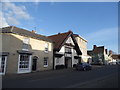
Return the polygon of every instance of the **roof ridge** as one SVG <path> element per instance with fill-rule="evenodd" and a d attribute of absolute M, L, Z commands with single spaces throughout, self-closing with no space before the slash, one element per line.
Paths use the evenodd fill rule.
<path fill-rule="evenodd" d="M 32 32 L 26 29 L 17 27 L 15 26 L 13 26 L 13 27 L 24 30 L 25 31 L 26 31 L 31 33 Z M 37 33 L 33 33 L 34 34 L 41 36 L 48 38 L 48 37 Z"/>
<path fill-rule="evenodd" d="M 69 33 L 70 31 L 62 33 L 61 33 L 48 36 L 49 37 L 60 35 Z"/>
<path fill-rule="evenodd" d="M 2 28 L 3 33 L 17 33 L 21 35 L 25 35 L 31 37 L 33 37 L 37 39 L 46 40 L 52 42 L 53 42 L 51 39 L 46 36 L 40 34 L 34 33 L 30 31 L 27 29 L 21 28 L 14 26 L 10 26 L 8 27 Z"/>

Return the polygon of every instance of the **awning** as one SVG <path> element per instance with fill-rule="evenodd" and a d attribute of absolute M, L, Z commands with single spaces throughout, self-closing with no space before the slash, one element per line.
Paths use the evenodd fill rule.
<path fill-rule="evenodd" d="M 9 52 L 0 52 L 0 56 L 8 56 L 9 54 Z"/>
<path fill-rule="evenodd" d="M 34 53 L 30 51 L 18 50 L 16 51 L 20 54 L 25 54 L 32 55 Z"/>

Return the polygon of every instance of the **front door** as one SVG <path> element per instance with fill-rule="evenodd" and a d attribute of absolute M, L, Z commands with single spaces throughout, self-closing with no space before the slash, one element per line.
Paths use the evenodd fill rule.
<path fill-rule="evenodd" d="M 70 58 L 65 58 L 65 68 L 70 68 L 72 65 L 72 59 Z"/>
<path fill-rule="evenodd" d="M 33 58 L 32 70 L 32 71 L 36 71 L 37 67 L 37 58 Z"/>
<path fill-rule="evenodd" d="M 65 68 L 68 68 L 68 59 L 65 59 Z"/>

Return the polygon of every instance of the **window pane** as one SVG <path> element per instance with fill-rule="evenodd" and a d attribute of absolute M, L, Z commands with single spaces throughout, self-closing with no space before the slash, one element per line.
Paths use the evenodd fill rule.
<path fill-rule="evenodd" d="M 44 60 L 44 65 L 48 65 L 48 57 L 45 57 Z"/>
<path fill-rule="evenodd" d="M 20 57 L 20 61 L 19 65 L 20 63 L 19 68 L 28 68 L 29 64 L 29 55 L 25 54 L 21 54 Z"/>

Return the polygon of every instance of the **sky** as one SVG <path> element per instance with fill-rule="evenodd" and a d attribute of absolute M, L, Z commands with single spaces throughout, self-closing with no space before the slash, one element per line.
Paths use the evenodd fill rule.
<path fill-rule="evenodd" d="M 11 25 L 12 25 L 29 30 L 29 31 L 36 30 L 38 34 L 45 35 L 47 36 L 59 33 L 67 32 L 67 31 L 71 30 L 74 32 L 72 33 L 78 34 L 82 37 L 88 41 L 87 47 L 89 51 L 90 50 L 93 49 L 93 45 L 101 46 L 105 46 L 108 50 L 112 50 L 117 53 L 118 51 L 118 3 L 116 2 L 1 2 L 2 6 L 0 10 L 0 18 L 2 18 L 2 20 L 0 22 L 0 27 L 5 27 Z"/>

